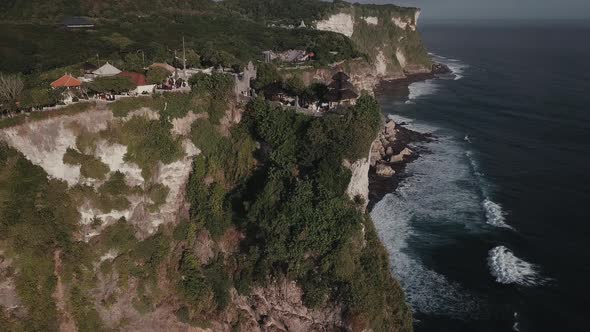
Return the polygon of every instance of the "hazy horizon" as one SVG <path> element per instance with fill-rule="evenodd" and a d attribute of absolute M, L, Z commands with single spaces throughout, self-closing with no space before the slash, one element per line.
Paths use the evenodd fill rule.
<path fill-rule="evenodd" d="M 513 19 L 544 20 L 549 19 L 570 20 L 590 19 L 590 1 L 586 0 L 498 0 L 491 1 L 485 0 L 355 0 L 350 0 L 351 2 L 385 4 L 393 4 L 404 6 L 418 7 L 422 9 L 422 18 L 427 19 L 481 19 L 490 20 L 495 19 L 500 20 Z"/>

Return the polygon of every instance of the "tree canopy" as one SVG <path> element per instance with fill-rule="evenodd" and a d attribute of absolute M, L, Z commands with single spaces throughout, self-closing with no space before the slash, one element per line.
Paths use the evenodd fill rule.
<path fill-rule="evenodd" d="M 92 91 L 99 93 L 111 93 L 120 94 L 134 89 L 136 86 L 129 78 L 125 77 L 115 76 L 110 77 L 101 77 L 97 78 L 88 85 L 88 88 Z"/>

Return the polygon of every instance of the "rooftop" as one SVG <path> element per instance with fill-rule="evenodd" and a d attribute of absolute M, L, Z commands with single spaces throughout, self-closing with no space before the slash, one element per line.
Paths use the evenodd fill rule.
<path fill-rule="evenodd" d="M 55 88 L 68 87 L 78 87 L 81 85 L 81 81 L 68 74 L 66 74 L 62 76 L 62 77 L 55 81 L 51 83 L 51 87 Z"/>
<path fill-rule="evenodd" d="M 64 19 L 62 23 L 64 26 L 71 27 L 93 27 L 94 23 L 89 20 L 88 18 L 83 17 L 79 17 L 75 16 L 77 17 L 68 17 Z"/>

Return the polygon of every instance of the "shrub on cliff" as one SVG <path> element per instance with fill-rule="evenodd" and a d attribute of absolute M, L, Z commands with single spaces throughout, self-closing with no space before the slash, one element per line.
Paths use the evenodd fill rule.
<path fill-rule="evenodd" d="M 53 296 L 56 285 L 54 270 L 54 252 L 59 249 L 66 255 L 70 254 L 74 248 L 73 233 L 78 230 L 78 213 L 68 192 L 68 184 L 55 180 L 50 180 L 41 167 L 34 165 L 21 154 L 3 144 L 0 144 L 0 193 L 2 200 L 0 207 L 0 239 L 7 250 L 2 255 L 8 255 L 13 261 L 11 265 L 19 272 L 14 276 L 17 293 L 28 313 L 27 319 L 22 322 L 26 330 L 45 331 L 58 329 L 58 315 Z"/>
<path fill-rule="evenodd" d="M 117 76 L 111 77 L 101 77 L 97 78 L 92 82 L 88 84 L 88 88 L 92 91 L 98 93 L 112 93 L 119 94 L 133 90 L 136 86 L 129 78 Z"/>
<path fill-rule="evenodd" d="M 100 133 L 111 142 L 119 143 L 127 146 L 127 152 L 124 157 L 125 161 L 136 163 L 142 170 L 142 176 L 146 179 L 150 179 L 158 163 L 169 164 L 182 158 L 185 154 L 180 139 L 171 134 L 172 124 L 166 119 L 154 120 L 150 120 L 144 117 L 134 117 L 126 122 L 113 125 L 107 130 Z"/>
<path fill-rule="evenodd" d="M 411 330 L 411 314 L 406 304 L 401 289 L 390 274 L 387 256 L 378 240 L 370 221 L 344 193 L 352 175 L 350 171 L 342 166 L 342 158 L 356 159 L 367 156 L 372 141 L 376 135 L 380 122 L 379 106 L 373 97 L 365 95 L 344 115 L 329 115 L 319 118 L 307 117 L 288 110 L 276 109 L 262 100 L 254 100 L 249 106 L 245 121 L 254 136 L 270 147 L 264 159 L 265 166 L 241 191 L 240 201 L 234 205 L 234 212 L 247 236 L 243 243 L 237 271 L 234 275 L 234 282 L 240 291 L 247 291 L 251 283 L 265 284 L 270 276 L 295 279 L 304 291 L 304 302 L 311 307 L 319 307 L 334 302 L 344 304 L 351 320 L 355 319 L 359 329 L 371 328 L 377 331 L 388 331 L 398 329 L 405 331 Z M 240 206 L 241 201 L 248 201 L 247 205 Z"/>
<path fill-rule="evenodd" d="M 63 159 L 64 163 L 72 165 L 80 165 L 80 174 L 87 178 L 91 178 L 100 180 L 104 180 L 106 175 L 110 172 L 109 167 L 99 159 L 93 156 L 83 154 L 71 148 L 68 148 L 65 153 Z"/>

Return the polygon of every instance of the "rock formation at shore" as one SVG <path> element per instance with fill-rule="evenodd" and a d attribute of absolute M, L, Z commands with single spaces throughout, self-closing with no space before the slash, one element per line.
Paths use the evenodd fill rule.
<path fill-rule="evenodd" d="M 403 170 L 408 163 L 418 158 L 419 152 L 410 147 L 413 143 L 428 141 L 432 139 L 431 134 L 424 134 L 413 131 L 406 128 L 401 124 L 396 123 L 392 120 L 388 119 L 372 146 L 370 157 L 370 168 L 368 176 L 369 180 L 368 208 L 370 209 L 387 194 L 393 192 L 396 188 L 403 175 Z"/>

